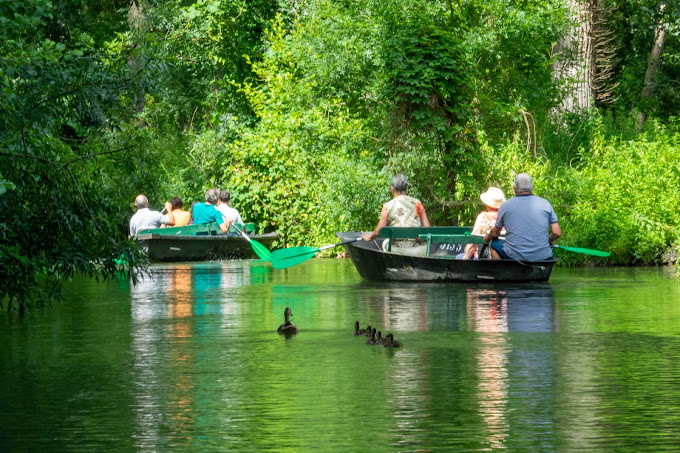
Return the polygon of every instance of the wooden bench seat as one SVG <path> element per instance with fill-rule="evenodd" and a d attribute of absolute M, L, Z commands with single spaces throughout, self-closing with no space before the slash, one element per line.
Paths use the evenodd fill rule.
<path fill-rule="evenodd" d="M 470 243 L 483 243 L 482 238 L 471 236 L 465 236 L 465 232 L 472 232 L 472 227 L 464 226 L 445 226 L 443 227 L 384 227 L 379 230 L 378 237 L 388 240 L 388 252 L 392 251 L 392 241 L 396 240 L 413 239 L 418 239 L 427 242 L 427 246 L 426 256 L 429 257 L 431 243 L 449 243 L 453 244 Z"/>

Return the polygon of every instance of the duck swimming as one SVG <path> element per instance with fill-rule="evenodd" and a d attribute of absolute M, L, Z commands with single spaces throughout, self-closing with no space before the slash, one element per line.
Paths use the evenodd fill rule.
<path fill-rule="evenodd" d="M 354 324 L 355 329 L 353 333 L 354 336 L 365 335 L 367 331 L 367 330 L 359 328 L 359 321 L 356 321 Z"/>
<path fill-rule="evenodd" d="M 386 340 L 388 340 L 384 343 L 384 347 L 393 348 L 397 348 L 402 346 L 402 343 L 398 341 L 395 341 L 392 334 L 391 333 L 386 335 Z"/>
<path fill-rule="evenodd" d="M 377 334 L 375 341 L 376 339 L 376 344 L 385 345 L 388 341 L 387 337 L 382 337 L 382 335 L 381 331 L 378 331 Z"/>
<path fill-rule="evenodd" d="M 363 335 L 370 338 L 371 336 L 372 329 L 370 325 L 369 324 L 363 334 Z"/>
<path fill-rule="evenodd" d="M 299 331 L 298 327 L 290 321 L 290 317 L 292 317 L 292 311 L 289 306 L 284 311 L 284 315 L 285 321 L 277 330 L 278 334 L 283 334 L 287 336 L 297 334 Z"/>
<path fill-rule="evenodd" d="M 375 329 L 371 331 L 371 335 L 370 337 L 366 342 L 367 345 L 377 345 L 379 344 L 376 339 Z"/>

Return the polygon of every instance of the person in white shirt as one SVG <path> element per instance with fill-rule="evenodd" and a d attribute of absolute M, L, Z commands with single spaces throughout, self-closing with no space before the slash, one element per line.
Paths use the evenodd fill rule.
<path fill-rule="evenodd" d="M 221 190 L 218 197 L 219 202 L 216 208 L 222 215 L 225 222 L 230 222 L 238 224 L 243 225 L 244 223 L 240 215 L 239 211 L 231 207 L 230 206 L 230 193 L 225 190 Z"/>
<path fill-rule="evenodd" d="M 167 216 L 157 211 L 153 211 L 149 210 L 147 197 L 141 194 L 136 197 L 135 202 L 137 209 L 137 211 L 130 220 L 130 235 L 133 236 L 143 230 L 157 228 L 161 225 L 166 225 L 173 226 L 175 223 L 174 215 L 172 213 L 172 205 L 168 202 L 165 203 L 165 209 L 167 212 Z"/>

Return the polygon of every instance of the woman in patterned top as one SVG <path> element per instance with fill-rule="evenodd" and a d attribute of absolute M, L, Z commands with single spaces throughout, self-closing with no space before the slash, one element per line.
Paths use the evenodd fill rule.
<path fill-rule="evenodd" d="M 361 238 L 365 241 L 370 241 L 377 238 L 379 230 L 383 227 L 387 226 L 392 227 L 429 227 L 430 225 L 428 218 L 423 205 L 421 201 L 406 194 L 408 187 L 408 182 L 406 178 L 403 174 L 398 174 L 391 179 L 391 190 L 394 198 L 383 205 L 379 221 L 376 227 L 372 232 L 363 234 Z"/>

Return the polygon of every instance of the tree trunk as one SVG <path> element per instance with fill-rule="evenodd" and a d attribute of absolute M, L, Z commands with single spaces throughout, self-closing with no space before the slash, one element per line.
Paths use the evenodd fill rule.
<path fill-rule="evenodd" d="M 566 94 L 557 113 L 572 112 L 578 112 L 590 108 L 593 102 L 594 94 L 593 72 L 594 60 L 592 37 L 592 13 L 590 9 L 591 3 L 580 0 L 567 0 L 574 24 L 570 32 L 560 40 L 554 49 L 554 53 L 561 53 L 562 57 L 553 67 L 556 77 L 566 89 Z"/>
<path fill-rule="evenodd" d="M 666 31 L 663 22 L 656 25 L 655 38 L 652 48 L 645 75 L 644 82 L 641 94 L 642 104 L 642 108 L 644 109 L 650 98 L 654 87 L 654 82 L 658 68 L 660 58 L 663 52 Z M 639 128 L 643 127 L 647 118 L 647 112 L 641 111 L 638 116 L 638 124 Z"/>
<path fill-rule="evenodd" d="M 145 102 L 145 96 L 144 81 L 142 73 L 142 63 L 141 52 L 143 45 L 143 37 L 145 21 L 142 0 L 130 0 L 130 7 L 128 13 L 128 24 L 132 37 L 132 47 L 128 61 L 132 79 L 132 83 L 136 85 L 135 113 L 139 114 L 144 110 Z"/>

